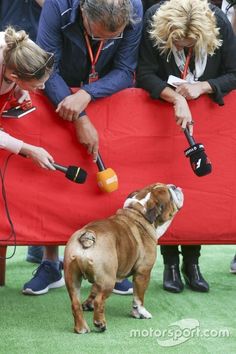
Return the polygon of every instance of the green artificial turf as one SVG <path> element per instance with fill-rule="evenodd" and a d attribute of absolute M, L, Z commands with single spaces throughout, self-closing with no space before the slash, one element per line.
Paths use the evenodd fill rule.
<path fill-rule="evenodd" d="M 125 296 L 113 295 L 106 301 L 106 316 L 108 327 L 105 332 L 99 333 L 92 324 L 92 312 L 86 312 L 85 317 L 91 329 L 91 333 L 83 335 L 73 334 L 73 321 L 68 294 L 65 288 L 56 289 L 43 296 L 25 296 L 21 294 L 22 285 L 30 279 L 32 271 L 37 267 L 25 261 L 26 247 L 18 247 L 15 257 L 7 261 L 6 287 L 0 287 L 0 354 L 71 354 L 78 353 L 85 354 L 90 353 L 94 354 L 107 353 L 122 354 L 176 353 L 205 354 L 210 353 L 231 354 L 236 353 L 236 275 L 229 273 L 229 264 L 236 250 L 236 246 L 202 246 L 201 269 L 203 274 L 210 284 L 210 292 L 206 294 L 194 292 L 188 289 L 180 294 L 172 294 L 162 290 L 162 278 L 163 266 L 161 257 L 158 257 L 145 299 L 145 308 L 154 315 L 152 319 L 146 320 L 132 319 L 130 315 L 132 296 Z M 85 299 L 90 287 L 85 280 L 82 285 L 82 298 Z"/>

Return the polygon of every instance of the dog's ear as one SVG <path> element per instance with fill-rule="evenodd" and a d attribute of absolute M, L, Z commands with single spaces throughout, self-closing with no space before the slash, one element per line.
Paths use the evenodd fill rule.
<path fill-rule="evenodd" d="M 154 223 L 158 217 L 162 213 L 163 209 L 163 205 L 159 204 L 160 205 L 155 205 L 151 207 L 148 208 L 146 212 L 145 217 L 150 223 Z"/>
<path fill-rule="evenodd" d="M 169 200 L 169 194 L 166 188 L 166 187 L 161 188 L 159 184 L 157 189 L 155 185 L 154 187 L 151 191 L 151 196 L 147 203 L 146 210 L 147 208 L 146 214 L 146 218 L 150 223 L 154 223 L 157 219 L 159 217 L 162 215 L 165 208 L 166 202 L 170 201 Z"/>
<path fill-rule="evenodd" d="M 145 213 L 145 218 L 151 223 L 153 223 L 156 219 L 157 215 L 156 214 L 156 207 L 154 207 L 152 208 L 147 210 L 146 215 Z"/>
<path fill-rule="evenodd" d="M 130 198 L 134 197 L 139 191 L 138 189 L 137 191 L 135 191 L 131 193 L 127 196 L 127 199 Z"/>

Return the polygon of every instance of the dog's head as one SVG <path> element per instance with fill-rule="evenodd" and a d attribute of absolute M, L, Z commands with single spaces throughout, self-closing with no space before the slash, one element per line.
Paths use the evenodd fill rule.
<path fill-rule="evenodd" d="M 126 200 L 123 207 L 128 208 L 134 209 L 142 214 L 146 220 L 153 224 L 156 230 L 157 239 L 158 238 L 163 235 L 169 226 L 175 215 L 178 211 L 183 205 L 184 197 L 181 188 L 175 186 L 170 184 L 167 185 L 159 183 L 155 183 L 141 190 L 131 193 Z"/>

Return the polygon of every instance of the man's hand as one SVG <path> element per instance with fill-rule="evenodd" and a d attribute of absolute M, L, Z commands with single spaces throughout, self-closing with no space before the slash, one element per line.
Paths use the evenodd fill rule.
<path fill-rule="evenodd" d="M 43 5 L 45 1 L 46 0 L 35 0 L 36 4 L 37 2 L 39 6 L 43 7 Z"/>
<path fill-rule="evenodd" d="M 76 93 L 66 97 L 58 104 L 56 111 L 62 119 L 70 121 L 74 121 L 79 118 L 79 114 L 83 111 L 84 111 L 87 106 L 91 100 L 91 96 L 85 91 L 81 89 L 77 92 Z"/>
<path fill-rule="evenodd" d="M 76 132 L 77 138 L 81 144 L 82 144 L 87 147 L 88 153 L 93 155 L 93 161 L 96 162 L 98 153 L 98 148 L 99 140 L 97 131 L 87 115 L 83 115 L 85 116 L 81 117 L 74 122 L 76 128 Z"/>

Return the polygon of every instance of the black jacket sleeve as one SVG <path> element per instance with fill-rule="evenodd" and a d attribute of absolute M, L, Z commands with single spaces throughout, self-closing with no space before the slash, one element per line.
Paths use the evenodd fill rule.
<path fill-rule="evenodd" d="M 166 81 L 161 79 L 158 75 L 160 68 L 161 64 L 160 59 L 160 54 L 158 48 L 154 46 L 153 40 L 150 37 L 149 31 L 151 27 L 150 26 L 151 21 L 152 17 L 159 7 L 159 5 L 154 5 L 148 10 L 147 10 L 144 18 L 144 22 L 143 33 L 140 48 L 139 54 L 139 58 L 137 72 L 137 86 L 143 88 L 149 92 L 152 98 L 159 98 L 162 91 L 166 86 L 168 86 Z"/>
<path fill-rule="evenodd" d="M 218 9 L 215 8 L 215 14 L 217 21 L 217 25 L 220 29 L 220 36 L 223 42 L 221 47 L 217 50 L 220 54 L 220 62 L 221 69 L 218 77 L 214 78 L 209 77 L 208 82 L 211 86 L 214 92 L 212 96 L 214 101 L 222 105 L 223 103 L 223 96 L 230 92 L 231 90 L 236 89 L 236 38 L 233 32 L 232 27 L 229 21 L 224 13 Z M 217 57 L 218 53 L 215 54 Z"/>

